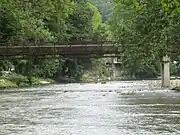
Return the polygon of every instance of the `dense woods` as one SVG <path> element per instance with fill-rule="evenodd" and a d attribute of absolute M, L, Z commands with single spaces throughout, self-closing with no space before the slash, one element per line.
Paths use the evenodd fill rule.
<path fill-rule="evenodd" d="M 180 2 L 176 0 L 156 0 L 152 1 L 148 0 L 117 0 L 114 8 L 112 17 L 110 23 L 111 29 L 115 39 L 120 43 L 119 48 L 122 55 L 122 63 L 125 70 L 125 74 L 128 75 L 138 77 L 154 77 L 160 73 L 159 68 L 159 64 L 162 59 L 162 56 L 166 55 L 166 54 L 170 56 L 172 60 L 176 60 L 179 52 L 180 36 Z"/>
<path fill-rule="evenodd" d="M 1 37 L 0 38 L 7 41 L 20 40 L 37 40 L 50 41 L 81 40 L 79 39 L 87 40 L 92 38 L 93 34 L 97 29 L 101 23 L 101 16 L 98 10 L 95 6 L 88 2 L 84 0 L 78 1 L 62 0 L 64 1 L 56 0 L 55 1 L 49 0 L 43 0 L 25 1 L 23 2 L 19 0 L 15 0 L 11 1 L 2 0 L 0 1 L 1 11 L 0 33 Z"/>
<path fill-rule="evenodd" d="M 24 1 L 20 0 L 0 0 L 0 41 L 7 42 L 26 42 L 27 44 L 33 42 L 45 42 L 49 41 L 53 42 L 76 41 L 98 40 L 102 40 L 108 37 L 106 24 L 102 24 L 102 16 L 97 7 L 90 2 L 86 0 L 28 0 Z M 57 59 L 44 59 L 32 58 L 21 60 L 1 60 L 0 71 L 6 71 L 14 68 L 15 72 L 26 76 L 30 74 L 39 77 L 55 78 L 58 74 L 65 76 L 72 77 L 78 79 L 81 75 L 85 69 L 85 62 L 93 63 L 91 59 L 87 60 L 71 58 L 61 58 Z"/>

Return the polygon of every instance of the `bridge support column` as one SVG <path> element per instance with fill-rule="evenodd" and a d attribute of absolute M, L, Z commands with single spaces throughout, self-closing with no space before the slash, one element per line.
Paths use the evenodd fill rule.
<path fill-rule="evenodd" d="M 170 87 L 170 58 L 166 55 L 165 57 L 164 55 L 161 65 L 161 74 L 162 86 L 163 88 L 167 88 Z"/>
<path fill-rule="evenodd" d="M 112 58 L 111 61 L 112 67 L 111 65 L 112 71 L 112 79 L 115 80 L 117 78 L 119 70 L 118 72 L 119 69 L 116 67 L 117 62 L 117 58 Z"/>
<path fill-rule="evenodd" d="M 113 81 L 116 77 L 116 68 L 114 63 L 112 61 L 111 69 L 112 67 L 112 79 Z"/>

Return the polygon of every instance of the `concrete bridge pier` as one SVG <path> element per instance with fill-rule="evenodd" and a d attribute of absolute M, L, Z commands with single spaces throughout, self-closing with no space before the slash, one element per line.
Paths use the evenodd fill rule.
<path fill-rule="evenodd" d="M 112 58 L 111 69 L 112 67 L 112 80 L 115 80 L 116 78 L 116 68 L 115 63 L 112 62 L 114 62 L 114 58 Z"/>
<path fill-rule="evenodd" d="M 161 65 L 161 74 L 162 86 L 163 88 L 167 88 L 170 87 L 170 59 L 167 55 L 163 57 Z"/>
<path fill-rule="evenodd" d="M 119 76 L 120 78 L 121 71 L 121 67 L 120 69 L 121 62 L 117 60 L 119 59 L 116 57 L 115 58 L 111 58 L 111 62 L 112 76 L 113 81 L 114 80 L 118 78 Z"/>

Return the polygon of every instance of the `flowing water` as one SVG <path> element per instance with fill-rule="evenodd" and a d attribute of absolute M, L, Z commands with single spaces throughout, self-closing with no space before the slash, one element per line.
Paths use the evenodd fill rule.
<path fill-rule="evenodd" d="M 0 90 L 0 135 L 127 135 L 154 135 L 158 134 L 167 135 L 176 135 L 180 134 L 180 93 L 169 90 L 162 90 L 148 87 L 147 82 L 136 81 L 134 82 L 126 81 L 128 82 L 109 82 L 105 84 L 75 84 L 53 85 L 41 87 L 21 89 Z"/>

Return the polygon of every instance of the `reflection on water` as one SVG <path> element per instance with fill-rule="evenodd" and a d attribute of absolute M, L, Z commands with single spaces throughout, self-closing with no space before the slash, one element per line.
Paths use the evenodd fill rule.
<path fill-rule="evenodd" d="M 180 93 L 168 90 L 163 90 L 149 89 L 147 84 L 144 82 L 112 82 L 105 84 L 79 84 L 57 85 L 25 89 L 0 90 L 0 135 L 95 135 L 93 134 L 102 135 L 117 135 L 134 134 L 132 135 L 148 134 L 152 135 L 159 134 L 175 135 L 180 134 Z"/>

